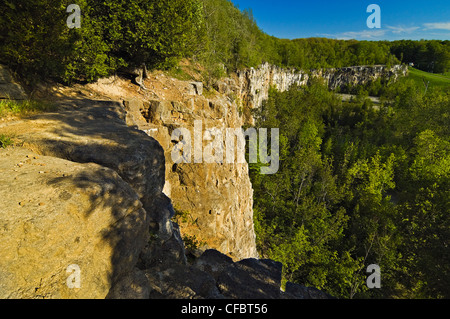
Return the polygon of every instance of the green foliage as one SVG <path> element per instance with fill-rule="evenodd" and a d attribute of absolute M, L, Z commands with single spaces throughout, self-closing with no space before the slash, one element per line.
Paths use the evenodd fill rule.
<path fill-rule="evenodd" d="M 250 10 L 241 11 L 228 0 L 111 0 L 104 1 L 84 0 L 77 1 L 82 13 L 82 24 L 80 29 L 69 29 L 65 23 L 69 14 L 65 11 L 71 0 L 5 0 L 0 22 L 0 62 L 8 65 L 30 83 L 50 78 L 69 83 L 73 81 L 94 81 L 98 78 L 112 74 L 123 67 L 139 67 L 145 62 L 149 68 L 173 68 L 181 58 L 191 58 L 202 63 L 206 70 L 207 83 L 211 84 L 214 79 L 245 67 L 255 67 L 264 62 L 299 69 L 307 69 L 380 64 L 391 65 L 400 61 L 417 63 L 420 69 L 432 72 L 448 72 L 450 65 L 450 41 L 406 41 L 392 42 L 348 41 L 319 38 L 288 40 L 275 38 L 264 33 L 257 25 Z M 372 88 L 379 94 L 380 87 Z"/>
<path fill-rule="evenodd" d="M 35 100 L 18 101 L 12 100 L 0 100 L 0 118 L 4 117 L 8 115 L 16 115 L 23 116 L 29 114 L 38 112 L 51 111 L 55 109 L 55 106 L 46 102 Z"/>
<path fill-rule="evenodd" d="M 176 208 L 174 209 L 175 213 L 172 219 L 175 223 L 180 224 L 186 224 L 190 226 L 195 226 L 199 227 L 198 222 L 198 218 L 194 218 L 190 212 L 189 211 L 181 210 Z"/>
<path fill-rule="evenodd" d="M 306 88 L 295 88 L 283 93 L 271 90 L 269 99 L 255 115 L 258 119 L 257 126 L 267 128 L 276 127 L 280 129 L 280 171 L 274 175 L 259 175 L 258 164 L 249 166 L 254 192 L 254 214 L 258 249 L 262 255 L 284 263 L 283 280 L 320 288 L 338 297 L 377 298 L 398 297 L 421 298 L 449 297 L 448 282 L 450 275 L 447 241 L 449 237 L 450 141 L 449 94 L 440 90 L 430 90 L 426 94 L 414 80 L 406 79 L 382 88 L 381 105 L 376 108 L 362 95 L 351 102 L 343 102 L 318 83 Z M 382 289 L 368 290 L 365 282 L 367 265 L 377 263 L 382 269 Z"/>
<path fill-rule="evenodd" d="M 409 40 L 402 40 L 398 41 L 391 42 L 391 50 L 402 63 L 413 63 L 420 70 L 433 73 L 444 73 L 450 71 L 450 41 L 426 40 L 415 41 Z"/>
<path fill-rule="evenodd" d="M 324 128 L 320 117 L 323 106 L 320 101 L 338 102 L 338 100 L 321 85 L 317 84 L 305 89 L 297 89 L 284 93 L 271 92 L 271 99 L 265 103 L 259 117 L 265 119 L 258 124 L 267 127 L 279 127 L 282 133 L 280 151 L 280 170 L 275 176 L 261 176 L 255 166 L 251 167 L 252 180 L 255 191 L 255 215 L 259 249 L 262 253 L 282 262 L 286 265 L 284 272 L 284 280 L 300 282 L 320 288 L 329 288 L 328 291 L 338 295 L 342 294 L 343 287 L 339 284 L 331 288 L 330 282 L 341 283 L 350 282 L 352 273 L 335 266 L 339 255 L 335 246 L 342 239 L 343 231 L 348 220 L 345 209 L 335 206 L 342 198 L 332 172 L 332 163 L 329 158 L 322 156 L 320 150 Z M 358 269 L 360 263 L 347 255 L 347 266 Z"/>
<path fill-rule="evenodd" d="M 6 1 L 6 6 L 2 7 L 2 11 L 0 23 L 0 61 L 7 64 L 14 70 L 30 79 L 37 77 L 47 78 L 61 75 L 63 70 L 64 61 L 71 50 L 74 39 L 74 34 L 69 32 L 65 24 L 67 17 L 65 10 L 65 5 L 66 1 L 62 0 L 51 1 L 41 0 L 18 0 L 16 1 Z"/>
<path fill-rule="evenodd" d="M 413 68 L 409 67 L 409 75 L 408 77 L 412 79 L 416 82 L 417 86 L 421 87 L 423 91 L 428 90 L 439 89 L 450 90 L 450 76 L 439 75 L 430 73 Z"/>
<path fill-rule="evenodd" d="M 183 240 L 185 247 L 186 250 L 189 251 L 194 251 L 200 248 L 204 243 L 198 240 L 196 236 L 195 235 L 191 236 L 189 235 L 185 235 L 184 237 L 183 235 Z"/>
<path fill-rule="evenodd" d="M 130 1 L 118 0 L 111 0 L 100 2 L 92 0 L 81 0 L 77 2 L 82 12 L 82 25 L 80 29 L 69 29 L 66 24 L 67 17 L 66 8 L 71 2 L 67 0 L 50 1 L 46 0 L 18 0 L 13 2 L 8 0 L 0 22 L 1 28 L 0 61 L 7 64 L 30 82 L 40 79 L 52 78 L 69 82 L 74 80 L 91 81 L 110 74 L 124 66 L 140 66 L 143 62 L 153 67 L 165 68 L 173 65 L 182 57 L 191 55 L 202 32 L 202 6 L 197 0 L 134 0 Z"/>
<path fill-rule="evenodd" d="M 182 223 L 186 223 L 189 221 L 189 217 L 191 216 L 190 212 L 174 208 L 175 213 L 172 219 L 172 220 L 178 224 Z"/>
<path fill-rule="evenodd" d="M 0 134 L 0 148 L 4 148 L 4 149 L 8 147 L 9 146 L 13 145 L 13 141 L 12 140 L 9 136 L 2 134 Z"/>

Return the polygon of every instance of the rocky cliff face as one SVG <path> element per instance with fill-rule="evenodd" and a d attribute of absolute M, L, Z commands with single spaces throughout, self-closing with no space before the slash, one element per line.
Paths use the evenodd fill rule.
<path fill-rule="evenodd" d="M 166 168 L 164 150 L 156 140 L 147 135 L 155 129 L 147 122 L 147 134 L 129 126 L 143 119 L 150 110 L 142 100 L 137 101 L 138 113 L 133 107 L 133 101 L 123 104 L 111 101 L 73 98 L 58 101 L 59 111 L 0 124 L 0 134 L 14 135 L 15 142 L 21 145 L 0 150 L 0 259 L 0 298 L 230 298 L 330 298 L 325 294 L 312 288 L 288 284 L 285 292 L 280 290 L 282 265 L 274 261 L 249 258 L 237 262 L 216 250 L 207 250 L 200 256 L 188 262 L 178 226 L 172 220 L 174 212 L 172 202 L 163 192 Z M 156 107 L 156 118 L 165 116 L 167 109 Z M 251 242 L 254 233 L 249 222 L 251 237 L 242 240 Z"/>
<path fill-rule="evenodd" d="M 201 120 L 203 138 L 207 135 L 209 128 L 241 128 L 244 124 L 253 122 L 249 109 L 261 106 L 263 101 L 268 98 L 270 86 L 274 86 L 283 92 L 294 85 L 307 85 L 314 78 L 322 78 L 331 89 L 348 85 L 364 84 L 379 78 L 395 80 L 406 72 L 406 68 L 399 66 L 388 68 L 384 66 L 366 66 L 338 69 L 316 70 L 309 72 L 284 69 L 264 63 L 261 67 L 238 72 L 235 77 L 218 80 L 214 85 L 215 93 L 205 92 L 202 83 L 181 81 L 165 78 L 166 91 L 178 91 L 178 94 L 170 96 L 157 86 L 162 80 L 162 76 L 150 77 L 145 84 L 152 94 L 152 99 L 135 99 L 124 102 L 129 113 L 128 120 L 130 125 L 134 125 L 158 140 L 166 151 L 166 180 L 165 193 L 172 199 L 177 210 L 185 215 L 178 220 L 183 234 L 190 236 L 205 244 L 203 248 L 214 248 L 237 259 L 257 257 L 253 227 L 253 193 L 246 164 L 232 164 L 208 163 L 174 164 L 171 154 L 176 142 L 171 141 L 171 134 L 175 128 L 186 128 L 194 135 L 194 120 Z M 203 141 L 202 148 L 209 142 Z"/>
<path fill-rule="evenodd" d="M 318 290 L 287 283 L 285 292 L 280 291 L 282 265 L 268 260 L 257 260 L 253 226 L 252 193 L 247 164 L 201 163 L 174 163 L 171 154 L 178 141 L 172 140 L 172 132 L 179 127 L 193 132 L 195 121 L 200 121 L 203 140 L 200 144 L 203 149 L 211 142 L 212 128 L 241 128 L 245 123 L 243 105 L 257 107 L 267 95 L 271 84 L 284 91 L 294 84 L 306 85 L 308 75 L 264 65 L 260 69 L 241 72 L 233 79 L 225 79 L 216 83 L 216 92 L 206 92 L 200 82 L 179 81 L 157 73 L 144 83 L 149 90 L 130 93 L 130 82 L 116 80 L 103 87 L 104 99 L 124 100 L 120 102 L 95 99 L 95 90 L 105 82 L 87 88 L 90 99 L 80 97 L 86 88 L 80 89 L 73 98 L 56 100 L 60 111 L 0 124 L 0 134 L 12 135 L 20 146 L 0 151 L 0 298 L 292 298 L 329 298 Z M 316 73 L 333 85 L 347 81 L 363 81 L 354 69 Z M 214 248 L 188 262 L 182 235 L 189 240 L 199 240 L 204 248 Z M 366 79 L 386 74 L 386 69 L 367 69 Z M 74 268 L 79 270 L 79 286 L 68 281 Z"/>
<path fill-rule="evenodd" d="M 240 128 L 245 124 L 234 100 L 222 94 L 213 93 L 206 97 L 203 93 L 203 84 L 196 82 L 194 83 L 165 78 L 165 83 L 168 87 L 175 86 L 171 90 L 180 92 L 175 96 L 163 96 L 163 92 L 153 89 L 152 99 L 136 98 L 125 100 L 124 105 L 127 112 L 127 124 L 145 132 L 159 141 L 165 150 L 166 168 L 166 180 L 164 191 L 172 200 L 177 213 L 176 220 L 180 224 L 182 235 L 198 242 L 201 249 L 214 248 L 238 260 L 258 256 L 256 248 L 253 226 L 253 192 L 249 177 L 247 164 L 232 164 L 216 162 L 207 162 L 204 156 L 199 163 L 194 163 L 193 155 L 190 159 L 190 163 L 175 163 L 171 153 L 179 142 L 171 139 L 174 129 L 185 129 L 190 132 L 192 150 L 198 146 L 203 151 L 215 137 L 210 136 L 212 129 Z M 200 132 L 200 142 L 197 142 L 195 129 Z M 145 84 L 151 90 L 153 84 L 149 81 Z M 224 146 L 226 137 L 224 133 L 221 140 Z"/>
<path fill-rule="evenodd" d="M 127 124 L 156 139 L 164 149 L 166 165 L 164 193 L 172 199 L 177 213 L 177 220 L 180 224 L 182 235 L 198 242 L 203 249 L 214 248 L 236 259 L 257 257 L 253 227 L 253 192 L 249 177 L 247 164 L 210 163 L 174 163 L 171 154 L 178 142 L 171 139 L 173 131 L 180 128 L 187 129 L 194 138 L 194 121 L 201 121 L 200 135 L 202 140 L 198 146 L 203 149 L 212 141 L 211 129 L 241 128 L 246 122 L 251 124 L 253 120 L 249 111 L 252 107 L 259 107 L 268 96 L 270 87 L 274 86 L 282 91 L 287 90 L 293 85 L 306 85 L 314 78 L 323 78 L 331 89 L 349 84 L 362 84 L 381 78 L 395 78 L 406 71 L 402 67 L 368 66 L 338 69 L 314 70 L 310 72 L 284 69 L 264 63 L 258 68 L 241 71 L 231 78 L 220 80 L 214 84 L 214 90 L 207 91 L 201 82 L 179 81 L 161 73 L 153 73 L 143 84 L 148 89 L 137 94 L 130 94 L 123 86 L 119 90 L 121 95 L 112 97 L 124 100 L 125 113 Z M 105 94 L 110 97 L 112 89 Z"/>
<path fill-rule="evenodd" d="M 330 89 L 342 88 L 348 85 L 354 86 L 371 82 L 380 78 L 387 80 L 391 79 L 395 81 L 400 76 L 405 76 L 407 73 L 407 67 L 402 65 L 395 65 L 390 68 L 384 65 L 347 67 L 336 69 L 322 69 L 309 71 L 290 69 L 285 69 L 265 63 L 256 69 L 253 68 L 237 72 L 237 85 L 240 96 L 244 102 L 252 108 L 261 106 L 263 101 L 268 98 L 269 90 L 272 85 L 280 91 L 285 91 L 294 85 L 303 86 L 308 85 L 312 79 L 323 79 Z"/>
<path fill-rule="evenodd" d="M 2 256 L 0 260 L 0 298 L 105 298 L 112 286 L 135 266 L 148 242 L 151 233 L 163 233 L 162 237 L 173 237 L 172 229 L 164 229 L 168 217 L 164 215 L 171 201 L 162 193 L 164 182 L 164 152 L 159 143 L 142 132 L 129 129 L 124 122 L 124 113 L 120 103 L 89 100 L 60 101 L 61 111 L 49 114 L 41 114 L 31 118 L 7 123 L 0 128 L 0 133 L 14 136 L 24 147 L 13 147 L 2 151 L 0 155 L 1 192 L 0 209 L 0 249 Z M 84 289 L 70 289 L 63 278 L 69 278 L 66 269 L 71 265 L 77 265 L 81 272 L 81 284 Z"/>

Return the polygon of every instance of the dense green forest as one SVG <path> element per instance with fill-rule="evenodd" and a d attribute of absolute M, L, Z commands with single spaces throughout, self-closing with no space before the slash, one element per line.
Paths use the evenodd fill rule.
<path fill-rule="evenodd" d="M 360 95 L 352 102 L 343 102 L 333 93 L 319 83 L 303 88 L 295 88 L 283 93 L 272 90 L 269 99 L 257 114 L 259 127 L 280 129 L 280 171 L 274 175 L 260 175 L 258 165 L 251 165 L 251 178 L 255 193 L 255 224 L 259 250 L 262 255 L 285 263 L 284 279 L 324 289 L 333 295 L 345 298 L 449 298 L 450 262 L 449 238 L 450 234 L 450 93 L 438 87 L 425 91 L 422 85 L 408 78 L 388 87 L 382 97 L 382 106 L 374 108 L 371 101 Z M 365 281 L 368 275 L 366 269 L 369 264 L 377 264 L 381 267 L 382 289 L 368 290 Z"/>
<path fill-rule="evenodd" d="M 82 13 L 81 28 L 69 29 L 66 23 L 69 14 L 65 11 L 71 0 L 3 0 L 2 13 L 0 17 L 0 62 L 8 65 L 26 80 L 32 82 L 50 78 L 67 83 L 74 81 L 93 81 L 101 77 L 110 75 L 127 66 L 136 67 L 146 63 L 147 67 L 164 69 L 175 66 L 180 59 L 189 58 L 199 62 L 205 67 L 209 77 L 217 77 L 244 67 L 255 67 L 265 61 L 280 66 L 306 69 L 378 64 L 415 63 L 422 71 L 443 73 L 450 70 L 450 41 L 402 41 L 392 42 L 348 41 L 317 38 L 291 40 L 279 39 L 265 34 L 257 25 L 250 10 L 239 11 L 230 0 L 110 0 L 103 1 L 87 0 L 77 1 Z"/>
<path fill-rule="evenodd" d="M 256 115 L 259 127 L 280 129 L 280 171 L 274 175 L 260 175 L 258 165 L 252 165 L 250 170 L 254 191 L 255 226 L 260 255 L 284 262 L 284 280 L 317 287 L 337 297 L 450 298 L 450 248 L 450 211 L 450 95 L 446 79 L 437 78 L 438 84 L 425 87 L 425 79 L 433 79 L 432 75 L 419 72 L 446 73 L 450 71 L 450 41 L 348 41 L 318 38 L 290 40 L 275 38 L 264 33 L 257 25 L 250 10 L 241 11 L 228 0 L 78 0 L 82 13 L 82 27 L 69 30 L 66 24 L 68 0 L 2 0 L 0 19 L 0 62 L 8 65 L 29 84 L 45 79 L 51 79 L 65 83 L 80 81 L 88 82 L 116 73 L 122 68 L 139 66 L 146 62 L 148 68 L 170 69 L 185 57 L 204 65 L 206 78 L 216 78 L 245 67 L 254 67 L 266 62 L 286 67 L 307 69 L 379 64 L 414 63 L 416 68 L 410 77 L 388 86 L 378 81 L 368 87 L 348 88 L 349 93 L 359 94 L 352 102 L 343 102 L 320 83 L 282 93 L 272 90 L 269 99 Z M 365 284 L 367 266 L 374 263 L 381 266 L 382 288 L 369 290 Z M 369 94 L 381 96 L 381 106 L 375 108 L 365 97 Z"/>

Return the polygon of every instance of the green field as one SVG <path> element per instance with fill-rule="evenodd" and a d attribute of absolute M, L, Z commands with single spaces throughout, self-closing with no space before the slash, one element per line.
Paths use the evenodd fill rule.
<path fill-rule="evenodd" d="M 410 67 L 409 70 L 409 74 L 408 78 L 410 78 L 423 85 L 425 79 L 425 83 L 431 82 L 430 83 L 428 88 L 437 87 L 450 89 L 450 73 L 448 72 L 443 75 L 441 74 L 435 74 L 426 72 Z"/>

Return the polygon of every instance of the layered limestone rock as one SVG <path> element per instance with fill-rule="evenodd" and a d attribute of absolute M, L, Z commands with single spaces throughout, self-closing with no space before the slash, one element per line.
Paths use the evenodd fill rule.
<path fill-rule="evenodd" d="M 195 164 L 192 156 L 189 163 L 175 163 L 171 153 L 180 141 L 172 140 L 172 134 L 175 129 L 187 129 L 190 133 L 193 150 L 195 137 L 194 126 L 196 120 L 201 140 L 198 145 L 203 150 L 211 141 L 210 129 L 216 128 L 224 131 L 230 128 L 240 129 L 244 123 L 235 101 L 225 94 L 213 94 L 207 98 L 203 94 L 202 83 L 177 81 L 177 89 L 185 93 L 176 100 L 161 99 L 128 99 L 124 103 L 127 124 L 145 132 L 159 141 L 165 150 L 166 166 L 166 181 L 164 193 L 171 198 L 178 214 L 176 218 L 179 223 L 183 234 L 198 242 L 203 249 L 214 248 L 237 259 L 258 257 L 253 226 L 253 192 L 249 177 L 247 164 L 227 163 L 207 163 L 203 158 L 201 162 Z M 223 134 L 223 145 L 225 142 L 225 134 Z"/>
<path fill-rule="evenodd" d="M 114 283 L 130 270 L 136 263 L 147 238 L 149 221 L 136 192 L 113 170 L 94 164 L 80 164 L 57 158 L 39 155 L 23 148 L 9 148 L 0 152 L 0 295 L 0 299 L 9 298 L 105 298 Z M 80 278 L 68 278 L 77 270 Z"/>
<path fill-rule="evenodd" d="M 407 75 L 407 66 L 403 65 L 396 65 L 389 67 L 384 65 L 347 67 L 343 68 L 321 69 L 308 71 L 292 69 L 285 69 L 266 63 L 257 68 L 252 68 L 237 72 L 237 83 L 230 86 L 239 88 L 239 96 L 252 108 L 261 106 L 263 101 L 268 99 L 269 91 L 271 85 L 281 91 L 287 91 L 292 85 L 303 86 L 308 85 L 312 79 L 320 79 L 324 80 L 326 85 L 332 90 L 339 88 L 343 88 L 348 85 L 353 86 L 364 84 L 374 81 L 380 78 L 386 80 L 391 79 L 395 81 L 398 77 Z"/>
<path fill-rule="evenodd" d="M 125 126 L 125 118 L 119 103 L 84 100 L 71 100 L 60 104 L 64 110 L 54 113 L 37 115 L 32 118 L 11 122 L 0 128 L 0 133 L 13 134 L 21 147 L 12 147 L 0 151 L 0 250 L 2 254 L 0 261 L 0 298 L 128 298 L 137 299 L 160 298 L 206 298 L 210 299 L 261 298 L 303 298 L 299 293 L 311 290 L 291 283 L 290 288 L 296 295 L 280 291 L 282 264 L 269 260 L 245 259 L 237 262 L 216 250 L 208 250 L 198 258 L 188 260 L 177 225 L 171 221 L 174 211 L 170 199 L 162 193 L 164 181 L 164 158 L 162 149 L 157 142 L 140 131 Z M 319 298 L 329 298 L 326 294 L 321 293 Z"/>
<path fill-rule="evenodd" d="M 257 257 L 253 227 L 253 193 L 246 164 L 208 163 L 202 158 L 196 164 L 192 153 L 188 163 L 175 164 L 171 153 L 180 141 L 171 139 L 175 129 L 185 129 L 190 132 L 191 152 L 197 147 L 203 150 L 214 138 L 211 129 L 216 128 L 223 132 L 227 129 L 242 128 L 245 124 L 254 123 L 250 110 L 261 106 L 263 101 L 268 98 L 270 87 L 274 86 L 282 92 L 294 85 L 303 86 L 309 84 L 313 78 L 322 78 L 331 89 L 352 85 L 364 84 L 379 78 L 395 80 L 406 72 L 405 67 L 368 66 L 306 71 L 284 69 L 268 64 L 262 64 L 259 68 L 240 71 L 234 77 L 220 79 L 213 85 L 214 89 L 205 90 L 201 82 L 182 81 L 171 78 L 163 74 L 151 74 L 145 83 L 148 92 L 139 97 L 125 98 L 124 104 L 127 124 L 140 130 L 159 141 L 165 150 L 166 166 L 166 182 L 164 191 L 173 201 L 178 214 L 183 215 L 176 219 L 180 224 L 183 235 L 199 242 L 203 248 L 214 248 L 237 259 Z M 194 145 L 198 141 L 194 131 L 196 121 L 200 122 L 200 142 Z"/>
<path fill-rule="evenodd" d="M 165 166 L 164 152 L 159 143 L 142 132 L 128 128 L 121 103 L 89 100 L 68 100 L 59 102 L 60 112 L 40 114 L 33 117 L 8 123 L 0 128 L 0 134 L 10 135 L 27 150 L 8 149 L 0 155 L 2 180 L 0 207 L 1 242 L 0 279 L 1 295 L 6 298 L 105 298 L 112 287 L 133 274 L 133 269 L 142 259 L 141 253 L 148 245 L 152 235 L 155 249 L 161 249 L 166 242 L 178 237 L 170 222 L 172 207 L 170 200 L 162 192 L 164 184 Z M 77 265 L 81 271 L 81 289 L 69 289 L 64 279 L 70 276 L 64 272 L 72 264 Z M 179 244 L 173 250 L 184 251 L 183 243 L 175 240 Z"/>

